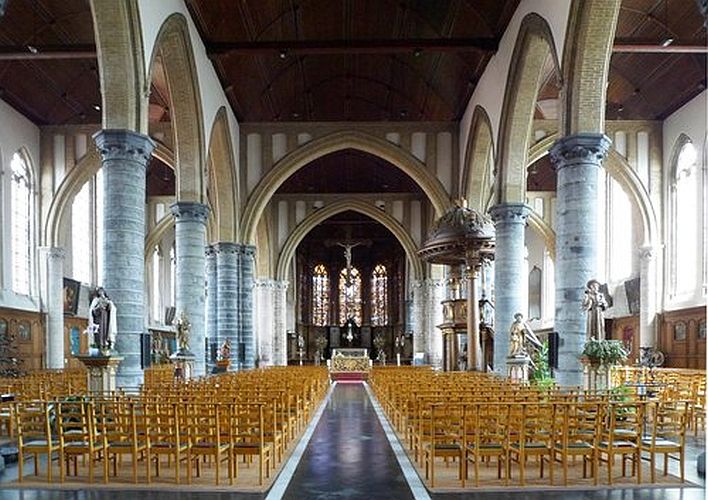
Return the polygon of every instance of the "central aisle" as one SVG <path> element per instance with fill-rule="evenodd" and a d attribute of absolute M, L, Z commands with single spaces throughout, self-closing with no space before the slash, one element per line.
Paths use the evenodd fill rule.
<path fill-rule="evenodd" d="M 322 498 L 410 499 L 412 494 L 366 392 L 363 384 L 339 383 L 335 387 L 328 403 L 285 493 L 283 498 L 300 500 Z"/>

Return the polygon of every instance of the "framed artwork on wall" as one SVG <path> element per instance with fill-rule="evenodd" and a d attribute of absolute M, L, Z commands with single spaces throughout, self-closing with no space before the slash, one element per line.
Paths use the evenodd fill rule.
<path fill-rule="evenodd" d="M 63 293 L 64 315 L 76 315 L 77 311 L 80 291 L 80 282 L 69 278 L 63 278 Z"/>
<path fill-rule="evenodd" d="M 17 336 L 20 341 L 31 341 L 31 324 L 27 321 L 21 321 L 17 327 Z"/>
<path fill-rule="evenodd" d="M 677 322 L 674 326 L 674 330 L 673 341 L 685 341 L 687 336 L 687 327 L 686 323 L 682 322 Z"/>
<path fill-rule="evenodd" d="M 0 337 L 5 337 L 3 336 L 7 335 L 7 331 L 8 325 L 6 320 L 2 319 L 0 319 Z"/>

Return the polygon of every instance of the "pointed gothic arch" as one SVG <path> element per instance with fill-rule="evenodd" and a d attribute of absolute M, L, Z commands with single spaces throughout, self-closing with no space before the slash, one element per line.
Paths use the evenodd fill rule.
<path fill-rule="evenodd" d="M 427 168 L 422 162 L 403 149 L 383 139 L 358 131 L 344 131 L 333 133 L 311 141 L 289 153 L 275 164 L 259 182 L 250 196 L 243 212 L 241 225 L 243 242 L 252 244 L 255 240 L 256 226 L 273 194 L 293 174 L 314 160 L 330 153 L 347 149 L 356 149 L 382 158 L 401 170 L 415 181 L 427 195 L 438 216 L 442 215 L 451 205 L 450 197 L 441 183 Z"/>
<path fill-rule="evenodd" d="M 486 211 L 487 194 L 485 191 L 490 179 L 487 177 L 490 171 L 489 164 L 490 158 L 493 164 L 495 158 L 494 143 L 494 138 L 490 118 L 484 107 L 477 105 L 473 112 L 472 121 L 465 153 L 465 157 L 461 182 L 460 195 L 468 201 L 470 207 L 482 212 Z"/>
<path fill-rule="evenodd" d="M 312 213 L 293 230 L 285 242 L 279 256 L 276 271 L 275 280 L 287 280 L 290 264 L 297 248 L 304 237 L 315 227 L 329 218 L 339 213 L 351 210 L 365 215 L 382 224 L 394 235 L 405 251 L 413 279 L 422 279 L 424 275 L 423 265 L 417 255 L 417 248 L 412 238 L 398 221 L 371 203 L 358 199 L 350 199 L 336 202 L 326 206 Z"/>

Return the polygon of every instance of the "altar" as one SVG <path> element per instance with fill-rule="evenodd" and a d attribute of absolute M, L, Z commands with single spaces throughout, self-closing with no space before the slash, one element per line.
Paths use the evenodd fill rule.
<path fill-rule="evenodd" d="M 366 380 L 371 367 L 371 361 L 368 353 L 368 349 L 362 348 L 333 348 L 330 363 L 330 374 L 333 380 Z"/>

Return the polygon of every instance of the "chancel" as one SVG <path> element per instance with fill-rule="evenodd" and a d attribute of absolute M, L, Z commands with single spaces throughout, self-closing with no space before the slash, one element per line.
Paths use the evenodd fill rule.
<path fill-rule="evenodd" d="M 706 301 L 708 292 L 708 45 L 706 0 L 306 0 L 0 0 L 0 487 L 0 499 L 51 498 L 89 488 L 97 498 L 222 493 L 273 498 L 428 498 L 435 496 L 654 498 L 705 496 Z"/>

